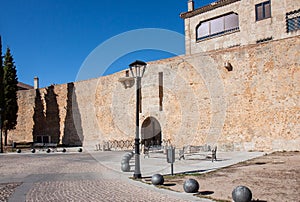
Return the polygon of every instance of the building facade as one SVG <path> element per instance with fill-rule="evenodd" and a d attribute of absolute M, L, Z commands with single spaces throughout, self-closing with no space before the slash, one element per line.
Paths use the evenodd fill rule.
<path fill-rule="evenodd" d="M 245 151 L 300 150 L 300 19 L 300 2 L 289 0 L 278 1 L 252 0 L 221 0 L 209 5 L 194 10 L 194 1 L 188 1 L 188 12 L 180 14 L 185 22 L 186 50 L 185 55 L 148 63 L 142 82 L 140 112 L 141 140 L 143 144 L 159 145 L 169 143 L 179 148 L 187 145 L 200 146 L 215 146 L 224 151 Z M 44 142 L 53 142 L 69 145 L 83 145 L 91 148 L 104 142 L 127 144 L 133 141 L 135 134 L 135 87 L 126 88 L 118 81 L 128 73 L 123 71 L 111 75 L 90 80 L 51 86 L 47 88 L 18 91 L 19 105 L 18 124 L 15 130 L 9 132 L 9 141 Z"/>
<path fill-rule="evenodd" d="M 183 18 L 185 23 L 186 50 L 186 54 L 192 54 L 214 50 L 260 43 L 273 40 L 283 39 L 299 35 L 299 15 L 300 2 L 292 0 L 284 0 L 280 1 L 274 0 L 220 0 L 208 5 L 194 10 L 193 1 L 189 1 L 189 11 L 181 14 L 181 18 Z"/>

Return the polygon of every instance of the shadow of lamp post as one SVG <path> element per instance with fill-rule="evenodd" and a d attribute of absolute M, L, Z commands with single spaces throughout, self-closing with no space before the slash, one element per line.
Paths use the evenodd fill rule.
<path fill-rule="evenodd" d="M 147 64 L 145 62 L 137 60 L 129 65 L 129 68 L 132 75 L 131 78 L 128 74 L 126 77 L 122 78 L 119 79 L 119 83 L 120 81 L 124 86 L 126 88 L 132 87 L 134 83 L 134 80 L 136 80 L 136 124 L 135 145 L 135 168 L 133 177 L 136 179 L 138 178 L 142 178 L 141 172 L 140 169 L 140 152 L 139 148 L 140 144 L 139 131 L 139 114 L 140 98 L 141 82 L 141 78 L 143 77 L 145 70 Z"/>

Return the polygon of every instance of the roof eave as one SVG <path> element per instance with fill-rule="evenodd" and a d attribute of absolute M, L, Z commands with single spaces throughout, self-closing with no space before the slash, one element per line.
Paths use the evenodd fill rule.
<path fill-rule="evenodd" d="M 217 8 L 231 4 L 242 0 L 219 0 L 219 1 L 211 3 L 211 4 L 201 7 L 192 11 L 181 13 L 180 16 L 183 19 L 189 18 L 194 16 L 200 14 L 213 10 Z"/>

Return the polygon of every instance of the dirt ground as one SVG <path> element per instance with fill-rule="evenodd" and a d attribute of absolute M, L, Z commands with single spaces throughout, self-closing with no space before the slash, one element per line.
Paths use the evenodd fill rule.
<path fill-rule="evenodd" d="M 166 188 L 181 192 L 184 192 L 183 188 L 183 184 L 186 179 L 192 178 L 198 180 L 200 187 L 198 196 L 213 199 L 217 201 L 232 201 L 231 193 L 236 186 L 241 185 L 247 186 L 252 191 L 253 201 L 262 202 L 300 202 L 300 152 L 277 152 L 270 154 L 244 162 L 206 174 L 195 174 L 184 176 L 165 177 L 164 187 Z"/>

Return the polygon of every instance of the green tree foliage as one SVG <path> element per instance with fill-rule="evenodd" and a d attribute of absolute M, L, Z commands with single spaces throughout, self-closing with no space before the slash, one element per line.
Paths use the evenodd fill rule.
<path fill-rule="evenodd" d="M 0 37 L 0 106 L 1 110 L 3 109 L 4 103 L 3 84 L 3 72 L 2 55 L 2 44 L 1 35 Z M 1 112 L 0 110 L 0 114 L 1 118 L 0 116 L 1 121 L 0 126 L 1 124 L 0 133 L 1 131 L 0 138 L 0 153 L 3 153 L 2 135 L 2 110 Z"/>
<path fill-rule="evenodd" d="M 3 75 L 4 99 L 4 104 L 3 121 L 4 141 L 4 145 L 7 145 L 7 131 L 10 130 L 15 129 L 17 122 L 18 103 L 17 102 L 17 92 L 18 88 L 17 86 L 18 82 L 16 66 L 14 65 L 13 56 L 12 56 L 9 48 L 7 48 L 6 53 L 4 57 L 3 70 L 4 74 Z"/>
<path fill-rule="evenodd" d="M 0 37 L 0 108 L 2 108 L 3 110 L 4 103 L 3 84 L 3 63 L 2 60 L 3 62 L 2 58 L 3 60 L 2 53 L 2 44 L 1 35 Z"/>

